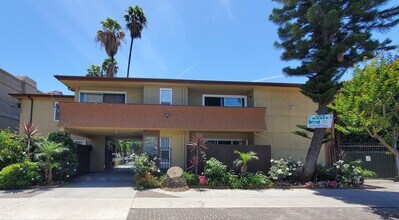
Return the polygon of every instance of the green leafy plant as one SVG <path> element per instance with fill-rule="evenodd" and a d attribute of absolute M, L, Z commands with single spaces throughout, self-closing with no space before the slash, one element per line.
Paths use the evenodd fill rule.
<path fill-rule="evenodd" d="M 316 166 L 316 168 L 312 179 L 317 182 L 318 181 L 331 181 L 335 180 L 336 174 L 334 171 L 333 167 L 323 164 L 319 163 Z"/>
<path fill-rule="evenodd" d="M 208 185 L 212 186 L 225 185 L 226 185 L 225 176 L 227 172 L 227 166 L 213 157 L 206 161 L 205 165 L 204 174 L 207 179 L 208 177 Z"/>
<path fill-rule="evenodd" d="M 25 159 L 26 155 L 22 142 L 18 135 L 10 131 L 9 129 L 3 130 L 0 129 L 0 170 L 9 165 L 22 162 Z"/>
<path fill-rule="evenodd" d="M 239 156 L 233 163 L 233 165 L 237 168 L 241 168 L 241 174 L 242 176 L 246 174 L 248 166 L 247 168 L 248 161 L 249 162 L 253 160 L 257 160 L 259 159 L 257 155 L 258 154 L 252 151 L 246 152 L 244 152 L 235 151 L 233 152 Z"/>
<path fill-rule="evenodd" d="M 41 170 L 39 165 L 35 162 L 25 161 L 21 163 L 12 164 L 4 168 L 0 172 L 0 189 L 21 189 L 26 188 L 30 186 L 40 184 L 43 182 L 43 178 L 41 175 Z"/>
<path fill-rule="evenodd" d="M 258 187 L 267 186 L 271 186 L 273 185 L 273 181 L 270 180 L 268 176 L 267 176 L 261 172 L 256 172 L 258 173 L 251 173 L 246 176 L 247 182 L 247 186 L 250 187 Z"/>
<path fill-rule="evenodd" d="M 58 166 L 59 164 L 54 159 L 55 157 L 63 152 L 68 150 L 68 148 L 62 146 L 62 144 L 48 141 L 43 141 L 45 142 L 40 143 L 36 153 L 35 156 L 37 159 L 42 161 L 44 165 L 44 169 L 46 178 L 46 182 L 48 185 L 52 185 L 53 176 L 52 172 L 54 168 Z"/>
<path fill-rule="evenodd" d="M 193 173 L 187 172 L 183 172 L 183 175 L 186 180 L 188 185 L 199 185 L 199 180 L 197 175 Z"/>
<path fill-rule="evenodd" d="M 86 76 L 89 77 L 104 77 L 103 72 L 100 66 L 95 64 L 93 64 L 92 63 L 91 68 L 87 69 L 87 73 Z"/>
<path fill-rule="evenodd" d="M 64 133 L 60 132 L 53 132 L 48 135 L 47 140 L 52 142 L 59 143 L 69 150 L 64 151 L 59 154 L 54 155 L 53 160 L 58 165 L 54 168 L 53 173 L 53 181 L 60 183 L 65 182 L 71 180 L 75 176 L 78 165 L 78 160 L 76 152 L 76 145 L 70 137 Z"/>

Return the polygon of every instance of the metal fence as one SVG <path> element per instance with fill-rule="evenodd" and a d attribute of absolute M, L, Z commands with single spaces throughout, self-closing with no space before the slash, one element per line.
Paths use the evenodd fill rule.
<path fill-rule="evenodd" d="M 396 157 L 391 153 L 389 153 L 388 149 L 385 147 L 376 143 L 356 144 L 358 143 L 346 143 L 342 145 L 341 144 L 341 148 L 344 152 L 344 158 L 347 160 L 362 160 L 362 167 L 369 170 L 373 171 L 377 174 L 377 178 L 393 178 L 397 176 Z"/>

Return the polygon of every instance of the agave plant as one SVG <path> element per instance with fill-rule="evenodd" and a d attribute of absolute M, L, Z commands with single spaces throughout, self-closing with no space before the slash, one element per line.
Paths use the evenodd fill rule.
<path fill-rule="evenodd" d="M 233 165 L 237 168 L 241 168 L 241 175 L 245 175 L 247 170 L 247 163 L 253 160 L 257 160 L 259 159 L 257 155 L 258 154 L 252 151 L 246 152 L 233 151 L 235 152 L 235 154 L 239 155 L 239 159 L 238 157 L 233 163 Z"/>
<path fill-rule="evenodd" d="M 196 133 L 192 135 L 188 148 L 193 155 L 190 161 L 191 166 L 189 167 L 192 168 L 195 170 L 196 175 L 198 175 L 198 169 L 199 165 L 202 160 L 202 155 L 208 149 L 206 146 L 206 142 L 203 135 L 199 133 Z"/>
<path fill-rule="evenodd" d="M 30 152 L 32 137 L 38 134 L 39 130 L 37 125 L 31 122 L 25 122 L 21 127 L 20 129 L 25 139 L 27 146 L 26 152 L 27 154 L 28 159 L 30 160 Z"/>

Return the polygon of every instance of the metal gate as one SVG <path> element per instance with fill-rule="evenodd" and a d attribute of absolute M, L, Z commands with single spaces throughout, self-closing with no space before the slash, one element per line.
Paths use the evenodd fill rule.
<path fill-rule="evenodd" d="M 393 154 L 389 152 L 387 148 L 381 145 L 372 143 L 368 144 L 352 144 L 348 143 L 340 146 L 344 152 L 346 160 L 362 160 L 362 167 L 369 170 L 373 171 L 377 174 L 377 178 L 393 178 L 397 176 L 396 158 Z"/>

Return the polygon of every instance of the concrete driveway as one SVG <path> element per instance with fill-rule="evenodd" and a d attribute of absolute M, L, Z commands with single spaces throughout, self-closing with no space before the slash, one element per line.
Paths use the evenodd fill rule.
<path fill-rule="evenodd" d="M 160 189 L 137 191 L 132 187 L 132 177 L 130 173 L 121 172 L 117 171 L 93 174 L 79 178 L 76 182 L 58 188 L 21 191 L 13 193 L 9 191 L 0 191 L 0 219 L 163 219 L 264 219 L 399 219 L 399 194 L 396 190 L 399 184 L 387 181 L 374 182 L 381 188 L 369 190 L 331 189 L 292 189 L 288 190 L 278 189 L 252 190 L 202 190 L 194 189 L 184 192 L 166 192 Z"/>
<path fill-rule="evenodd" d="M 126 219 L 134 199 L 136 192 L 133 187 L 132 173 L 127 169 L 115 169 L 115 170 L 92 174 L 80 177 L 72 183 L 56 188 L 44 188 L 31 190 L 13 191 L 0 191 L 0 219 Z"/>

